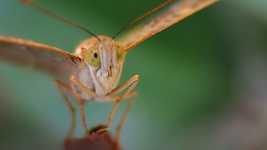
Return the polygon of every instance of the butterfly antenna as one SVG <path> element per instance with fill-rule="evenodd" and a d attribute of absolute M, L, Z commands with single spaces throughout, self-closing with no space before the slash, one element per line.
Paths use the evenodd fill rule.
<path fill-rule="evenodd" d="M 112 38 L 114 39 L 118 36 L 124 31 L 130 27 L 131 26 L 135 24 L 141 20 L 142 20 L 146 17 L 152 14 L 160 9 L 174 1 L 175 0 L 165 0 L 165 1 L 157 6 L 146 12 L 141 16 L 140 16 L 134 20 L 128 23 L 121 28 Z"/>
<path fill-rule="evenodd" d="M 61 21 L 65 23 L 66 24 L 70 25 L 79 29 L 82 31 L 86 32 L 91 35 L 95 37 L 97 40 L 101 41 L 99 37 L 94 33 L 92 32 L 88 29 L 79 24 L 69 20 L 61 16 L 56 14 L 42 6 L 36 2 L 32 0 L 20 0 L 22 4 L 28 5 L 44 14 L 51 17 Z"/>

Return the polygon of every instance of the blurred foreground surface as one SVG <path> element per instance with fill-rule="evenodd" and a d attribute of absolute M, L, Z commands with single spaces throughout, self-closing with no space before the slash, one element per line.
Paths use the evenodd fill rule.
<path fill-rule="evenodd" d="M 127 150 L 197 149 L 210 150 L 267 150 L 267 143 L 267 86 L 266 55 L 267 43 L 266 33 L 267 15 L 265 7 L 267 2 L 261 0 L 249 1 L 236 0 L 232 2 L 223 1 L 191 17 L 147 41 L 129 53 L 123 75 L 123 81 L 127 79 L 130 75 L 137 72 L 141 74 L 141 83 L 138 88 L 139 94 L 122 135 L 122 147 Z M 16 67 L 0 62 L 0 150 L 34 149 L 43 150 L 63 149 L 63 140 L 69 124 L 69 116 L 60 96 L 49 77 L 28 69 Z M 107 1 L 57 0 L 59 1 L 42 0 L 43 5 L 60 14 L 87 26 L 98 34 L 113 35 L 125 24 L 148 9 L 163 1 L 160 0 L 134 1 L 127 0 Z M 71 51 L 82 39 L 87 38 L 86 34 L 40 14 L 28 7 L 21 6 L 16 0 L 0 0 L 0 35 L 10 35 L 33 40 L 56 46 Z M 88 103 L 88 117 L 90 126 L 103 122 L 110 109 L 111 104 L 102 104 Z M 81 136 L 83 130 L 79 129 L 77 136 Z"/>
<path fill-rule="evenodd" d="M 68 139 L 67 138 L 64 142 L 64 150 L 120 150 L 119 142 L 118 144 L 116 141 L 115 142 L 109 133 L 107 132 L 104 133 L 95 133 L 89 134 L 82 138 Z"/>

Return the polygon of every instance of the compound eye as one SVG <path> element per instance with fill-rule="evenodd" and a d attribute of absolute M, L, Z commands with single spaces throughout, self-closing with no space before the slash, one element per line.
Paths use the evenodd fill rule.
<path fill-rule="evenodd" d="M 90 65 L 96 68 L 99 68 L 101 64 L 99 54 L 97 50 L 98 49 L 90 49 L 92 50 L 88 50 L 84 51 L 83 56 L 86 62 Z"/>

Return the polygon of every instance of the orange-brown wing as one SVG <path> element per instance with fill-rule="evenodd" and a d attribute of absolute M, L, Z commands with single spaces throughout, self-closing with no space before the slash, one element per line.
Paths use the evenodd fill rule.
<path fill-rule="evenodd" d="M 180 21 L 198 11 L 218 1 L 219 0 L 166 0 L 166 1 L 153 9 L 142 16 L 138 18 L 127 26 L 126 30 L 117 37 L 116 38 L 116 39 L 121 45 L 124 50 L 127 50 L 134 47 L 140 43 L 158 33 L 176 23 Z"/>
<path fill-rule="evenodd" d="M 16 38 L 12 37 L 8 37 L 0 36 L 0 61 L 3 60 L 8 62 L 26 66 L 45 72 L 51 75 L 57 79 L 65 79 L 70 73 L 75 71 L 78 69 L 78 65 L 80 61 L 80 58 L 60 49 L 42 44 L 31 41 Z"/>

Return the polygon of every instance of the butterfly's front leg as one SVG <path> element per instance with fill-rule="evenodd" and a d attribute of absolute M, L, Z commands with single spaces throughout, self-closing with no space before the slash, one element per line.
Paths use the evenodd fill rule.
<path fill-rule="evenodd" d="M 107 121 L 107 126 L 110 127 L 112 123 L 112 121 L 116 113 L 118 108 L 121 101 L 125 99 L 129 99 L 128 102 L 127 106 L 121 118 L 118 126 L 116 130 L 116 134 L 115 136 L 117 140 L 120 138 L 120 134 L 121 130 L 124 125 L 127 118 L 128 113 L 132 105 L 133 99 L 130 99 L 137 94 L 136 93 L 135 91 L 134 91 L 140 79 L 138 74 L 134 75 L 128 80 L 124 83 L 120 85 L 107 95 L 107 97 L 114 97 L 113 99 L 114 101 L 112 107 L 112 111 L 109 113 Z M 120 96 L 116 96 L 120 93 L 125 90 L 127 90 Z"/>
<path fill-rule="evenodd" d="M 85 130 L 88 131 L 87 119 L 86 116 L 85 109 L 85 105 L 86 101 L 81 98 L 79 94 L 74 92 L 75 93 L 73 93 L 77 100 L 79 105 L 79 109 L 81 118 L 82 125 Z M 96 96 L 95 92 L 91 90 L 91 89 L 86 86 L 79 80 L 74 76 L 70 76 L 70 83 L 74 86 L 78 86 L 83 92 L 87 93 L 90 97 L 94 97 Z"/>
<path fill-rule="evenodd" d="M 69 97 L 66 93 L 71 91 L 71 89 L 65 84 L 60 81 L 56 80 L 55 83 L 58 88 L 64 99 L 64 101 L 71 115 L 71 123 L 68 133 L 66 137 L 66 139 L 72 138 L 72 136 L 73 136 L 76 125 L 76 113 L 75 109 L 72 104 Z"/>

